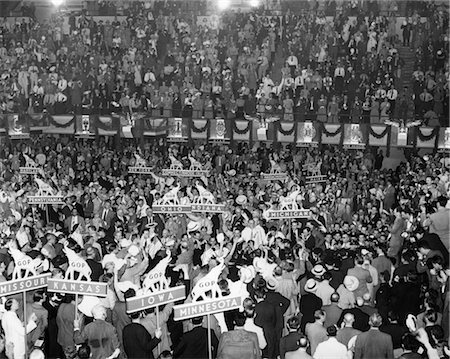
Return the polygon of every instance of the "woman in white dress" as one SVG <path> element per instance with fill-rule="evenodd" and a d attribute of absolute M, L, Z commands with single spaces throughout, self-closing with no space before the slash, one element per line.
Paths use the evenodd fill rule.
<path fill-rule="evenodd" d="M 5 333 L 5 346 L 13 346 L 12 350 L 14 354 L 14 359 L 24 359 L 26 355 L 25 336 L 37 327 L 36 322 L 37 319 L 36 314 L 32 313 L 25 328 L 23 324 L 16 313 L 19 308 L 19 304 L 17 300 L 13 299 L 8 299 L 5 304 L 6 311 L 3 316 L 2 321 L 2 326 Z"/>

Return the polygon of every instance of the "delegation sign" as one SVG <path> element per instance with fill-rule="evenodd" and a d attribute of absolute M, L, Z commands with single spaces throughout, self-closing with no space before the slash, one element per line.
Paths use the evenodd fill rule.
<path fill-rule="evenodd" d="M 48 291 L 52 292 L 61 293 L 74 294 L 94 296 L 101 297 L 107 297 L 107 283 L 96 282 L 80 281 L 61 279 L 50 278 L 48 281 Z"/>
<path fill-rule="evenodd" d="M 242 304 L 242 299 L 239 295 L 239 297 L 225 297 L 213 299 L 191 303 L 174 306 L 174 320 L 178 321 L 201 316 L 223 312 L 240 308 Z"/>
<path fill-rule="evenodd" d="M 127 313 L 131 313 L 155 307 L 162 305 L 180 300 L 186 298 L 185 291 L 185 286 L 178 286 L 153 293 L 149 293 L 142 296 L 129 298 L 126 301 Z"/>
<path fill-rule="evenodd" d="M 10 295 L 20 293 L 37 289 L 47 287 L 48 281 L 52 273 L 48 273 L 40 275 L 33 276 L 11 281 L 1 282 L 0 285 L 0 296 Z"/>

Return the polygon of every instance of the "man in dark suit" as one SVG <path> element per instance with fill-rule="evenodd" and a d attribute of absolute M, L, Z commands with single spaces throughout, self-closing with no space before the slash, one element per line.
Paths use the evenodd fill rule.
<path fill-rule="evenodd" d="M 208 358 L 208 333 L 207 329 L 202 327 L 203 317 L 192 318 L 192 323 L 194 327 L 191 331 L 184 333 L 178 344 L 173 351 L 173 356 L 175 359 L 179 358 L 190 359 L 204 359 Z M 213 357 L 216 356 L 218 344 L 218 340 L 213 330 L 211 330 L 211 340 Z"/>
<path fill-rule="evenodd" d="M 290 305 L 290 300 L 286 298 L 275 290 L 278 284 L 277 280 L 273 278 L 269 278 L 266 284 L 267 288 L 266 298 L 265 301 L 271 304 L 275 307 L 276 313 L 276 317 L 275 334 L 276 332 L 275 341 L 275 355 L 277 356 L 279 355 L 280 339 L 281 338 L 284 326 L 284 315 Z"/>
<path fill-rule="evenodd" d="M 360 308 L 363 304 L 363 302 L 362 298 L 358 297 L 357 300 L 357 304 L 359 307 L 352 308 L 343 310 L 340 318 L 338 322 L 338 327 L 340 326 L 346 314 L 349 313 L 353 314 L 355 320 L 353 326 L 354 328 L 363 332 L 369 330 L 369 315 L 362 311 Z"/>
<path fill-rule="evenodd" d="M 331 302 L 331 304 L 323 306 L 322 309 L 325 313 L 326 315 L 326 319 L 324 325 L 324 327 L 328 328 L 329 326 L 334 325 L 337 323 L 341 315 L 342 311 L 342 310 L 338 305 L 338 304 L 340 297 L 338 293 L 333 293 L 330 298 Z"/>
<path fill-rule="evenodd" d="M 84 230 L 85 226 L 85 222 L 84 218 L 80 216 L 76 208 L 72 208 L 71 215 L 66 218 L 64 222 L 64 226 L 67 231 L 72 232 L 75 228 L 76 225 L 81 226 L 82 230 Z"/>
<path fill-rule="evenodd" d="M 155 338 L 151 336 L 143 325 L 139 323 L 141 312 L 131 313 L 130 316 L 132 323 L 126 325 L 123 330 L 123 344 L 125 353 L 128 359 L 154 359 L 153 350 L 161 340 L 160 338 L 162 334 L 161 330 L 157 329 L 155 332 Z"/>
<path fill-rule="evenodd" d="M 288 352 L 297 350 L 300 344 L 300 339 L 304 337 L 299 332 L 300 322 L 297 316 L 292 316 L 294 317 L 289 318 L 287 322 L 289 332 L 290 333 L 280 339 L 280 358 L 285 359 L 285 353 Z"/>
<path fill-rule="evenodd" d="M 158 215 L 154 215 L 152 209 L 147 207 L 146 212 L 146 216 L 141 217 L 139 221 L 139 232 L 141 236 L 146 227 L 147 228 L 146 226 L 152 223 L 156 223 L 156 227 L 154 229 L 158 236 L 161 236 L 164 228 L 164 224 L 161 219 Z"/>
<path fill-rule="evenodd" d="M 276 340 L 276 317 L 277 319 L 276 309 L 273 304 L 269 303 L 266 299 L 266 295 L 265 288 L 255 290 L 255 298 L 257 303 L 255 307 L 255 311 L 256 315 L 254 321 L 256 325 L 263 328 L 264 335 L 267 342 L 267 346 L 263 351 L 263 357 L 271 359 L 276 358 L 276 350 L 275 346 Z"/>
<path fill-rule="evenodd" d="M 105 228 L 108 229 L 111 227 L 112 222 L 116 215 L 112 208 L 111 209 L 111 204 L 110 200 L 105 200 L 102 207 L 100 211 L 100 217 L 103 221 L 105 224 Z"/>
<path fill-rule="evenodd" d="M 355 348 L 354 359 L 393 359 L 394 357 L 392 339 L 390 335 L 379 331 L 379 328 L 382 323 L 382 317 L 376 313 L 369 317 L 369 321 L 370 329 L 366 332 L 359 334 L 356 339 Z"/>

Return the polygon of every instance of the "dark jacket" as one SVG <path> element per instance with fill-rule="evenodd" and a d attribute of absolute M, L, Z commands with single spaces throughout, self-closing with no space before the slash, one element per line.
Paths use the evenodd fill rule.
<path fill-rule="evenodd" d="M 123 331 L 122 338 L 123 336 L 123 347 L 128 359 L 154 359 L 153 350 L 158 344 L 161 340 L 155 337 L 152 337 L 145 328 L 145 327 L 138 323 L 131 323 L 126 325 Z"/>
<path fill-rule="evenodd" d="M 303 336 L 298 332 L 290 332 L 290 333 L 280 339 L 280 343 L 279 347 L 280 353 L 280 358 L 283 359 L 285 358 L 285 353 L 287 352 L 294 351 L 298 349 L 300 340 Z"/>
<path fill-rule="evenodd" d="M 276 356 L 277 348 L 275 348 L 276 342 L 276 322 L 277 318 L 276 309 L 274 305 L 264 300 L 263 302 L 257 303 L 255 307 L 255 311 L 256 315 L 254 321 L 255 325 L 262 327 L 267 344 L 266 348 L 263 351 L 263 358 L 275 358 Z"/>
<path fill-rule="evenodd" d="M 196 327 L 190 331 L 185 333 L 176 347 L 173 352 L 173 358 L 198 359 L 204 359 L 208 358 L 208 332 L 206 328 L 200 327 Z M 211 330 L 211 339 L 213 350 L 213 358 L 217 357 L 216 356 L 218 344 L 218 340 L 213 330 Z"/>

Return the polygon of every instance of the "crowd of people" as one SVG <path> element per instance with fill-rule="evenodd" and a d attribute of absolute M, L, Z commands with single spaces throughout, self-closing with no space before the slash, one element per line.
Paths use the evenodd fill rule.
<path fill-rule="evenodd" d="M 407 161 L 392 169 L 383 167 L 384 157 L 381 151 L 348 151 L 325 147 L 321 149 L 270 148 L 263 145 L 252 148 L 242 143 L 232 150 L 224 145 L 147 145 L 141 150 L 128 143 L 122 151 L 111 151 L 107 144 L 42 136 L 29 143 L 2 148 L 0 209 L 2 281 L 10 280 L 14 267 L 10 249 L 17 248 L 39 262 L 38 272 L 49 271 L 57 278 L 63 275 L 68 263 L 64 248 L 70 248 L 84 258 L 92 270 L 91 279 L 108 284 L 108 297 L 99 299 L 91 311 L 82 310 L 82 296 L 75 314 L 75 297 L 41 290 L 28 293 L 28 309 L 24 316 L 19 296 L 4 298 L 2 323 L 5 355 L 10 358 L 23 358 L 25 352 L 22 319 L 26 324 L 29 351 L 40 343 L 46 358 L 85 358 L 89 350 L 93 358 L 119 357 L 138 358 L 206 358 L 208 354 L 206 319 L 202 317 L 180 322 L 173 320 L 173 303 L 160 307 L 158 328 L 154 308 L 127 315 L 126 299 L 135 296 L 148 272 L 168 254 L 171 258 L 166 274 L 172 286 L 185 285 L 188 297 L 193 286 L 215 266 L 225 264 L 218 282 L 223 296 L 229 295 L 237 285 L 244 296 L 243 308 L 211 317 L 213 357 L 238 358 L 246 353 L 253 358 L 338 358 L 350 357 L 359 358 L 444 358 L 448 357 L 449 269 L 449 160 L 442 154 L 422 156 L 407 152 Z M 156 214 L 151 208 L 170 190 L 178 186 L 180 203 L 193 203 L 198 197 L 198 181 L 213 194 L 217 202 L 225 205 L 225 213 Z M 32 176 L 20 175 L 19 168 L 25 165 L 25 156 L 34 159 L 43 169 L 37 176 L 63 195 L 64 205 L 39 206 L 27 204 L 26 196 L 37 192 Z M 161 169 L 169 167 L 169 154 L 185 163 L 188 157 L 196 158 L 212 175 L 199 179 L 161 177 Z M 268 210 L 279 208 L 281 199 L 293 194 L 298 208 L 309 209 L 309 219 L 273 220 L 267 216 Z M 271 161 L 279 163 L 281 171 L 290 175 L 286 181 L 267 182 L 260 178 L 260 172 L 270 172 Z M 134 164 L 136 152 L 155 170 L 152 175 L 129 174 L 127 169 Z M 318 163 L 327 180 L 319 183 L 305 183 L 305 168 Z"/>
<path fill-rule="evenodd" d="M 250 12 L 227 12 L 211 21 L 199 22 L 197 16 L 206 10 L 187 11 L 178 2 L 131 3 L 125 17 L 99 21 L 83 12 L 80 16 L 70 15 L 67 25 L 61 15 L 44 22 L 38 22 L 33 18 L 14 23 L 2 20 L 0 43 L 1 74 L 0 95 L 1 111 L 5 113 L 41 112 L 45 110 L 52 114 L 91 112 L 98 113 L 151 111 L 154 116 L 179 117 L 241 117 L 245 114 L 266 117 L 275 115 L 286 120 L 308 120 L 363 123 L 382 122 L 391 118 L 405 120 L 439 120 L 442 126 L 447 123 L 449 96 L 448 79 L 448 12 L 430 1 L 425 4 L 427 19 L 424 23 L 418 10 L 408 12 L 399 35 L 394 10 L 385 9 L 384 1 L 367 3 L 310 1 L 303 12 L 278 13 L 260 9 Z M 405 61 L 398 50 L 401 45 L 409 46 L 416 51 L 416 62 L 411 86 L 402 86 L 401 76 Z M 324 16 L 329 6 L 336 9 L 334 17 Z"/>
<path fill-rule="evenodd" d="M 450 160 L 442 153 L 421 155 L 414 149 L 404 149 L 405 161 L 390 169 L 381 149 L 347 150 L 332 145 L 313 148 L 264 144 L 168 144 L 162 140 L 138 144 L 124 138 L 119 149 L 99 135 L 95 140 L 32 134 L 30 140 L 13 140 L 0 147 L 0 285 L 17 275 L 17 250 L 28 257 L 37 272 L 64 279 L 69 263 L 69 252 L 86 261 L 91 281 L 107 283 L 106 298 L 48 292 L 46 288 L 0 297 L 0 357 L 11 359 L 36 358 L 185 358 L 225 358 L 311 359 L 450 358 L 449 325 Z M 0 100 L 2 113 L 47 112 L 51 114 L 88 111 L 99 114 L 148 111 L 157 116 L 197 117 L 284 116 L 285 120 L 370 123 L 393 119 L 448 120 L 448 14 L 430 2 L 422 4 L 430 19 L 421 24 L 419 6 L 415 3 L 397 35 L 394 24 L 395 2 L 309 2 L 307 12 L 268 16 L 260 10 L 249 13 L 228 11 L 221 14 L 219 23 L 198 24 L 196 16 L 205 13 L 182 11 L 185 2 L 156 2 L 131 2 L 124 20 L 96 21 L 85 13 L 69 16 L 67 28 L 60 16 L 43 23 L 32 20 L 10 25 L 5 19 L 0 25 Z M 217 282 L 221 297 L 239 295 L 243 300 L 239 309 L 181 321 L 174 320 L 173 306 L 185 300 L 135 312 L 127 313 L 127 300 L 143 293 L 148 273 L 163 261 L 169 262 L 165 274 L 171 287 L 185 285 L 187 304 L 194 299 L 190 290 L 215 268 L 221 269 Z M 162 214 L 153 210 L 170 192 L 179 204 L 194 203 L 207 194 L 225 209 L 220 213 L 199 212 Z M 414 49 L 416 60 L 411 87 L 401 88 L 403 63 L 398 50 L 400 45 Z M 176 159 L 187 170 L 193 158 L 209 175 L 193 178 L 162 175 Z M 44 189 L 62 197 L 64 204 L 31 205 L 26 198 Z M 305 209 L 303 218 L 273 219 L 268 213 L 284 210 Z M 287 179 L 270 181 L 260 175 L 276 168 Z M 128 170 L 142 160 L 152 173 L 138 175 Z M 38 168 L 36 175 L 22 174 L 21 167 L 34 163 Z M 324 15 L 329 5 L 337 10 L 331 22 Z M 111 1 L 100 4 L 112 12 Z"/>

